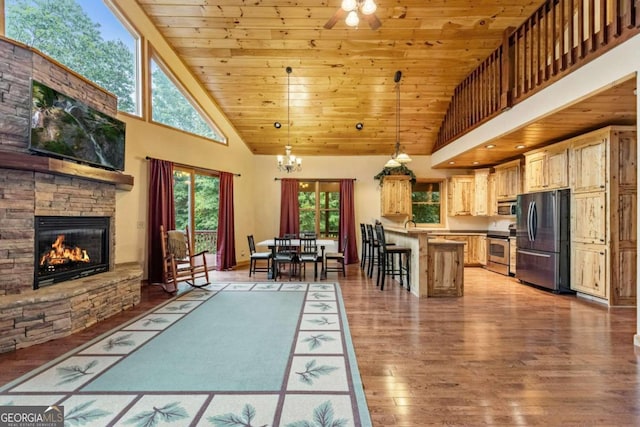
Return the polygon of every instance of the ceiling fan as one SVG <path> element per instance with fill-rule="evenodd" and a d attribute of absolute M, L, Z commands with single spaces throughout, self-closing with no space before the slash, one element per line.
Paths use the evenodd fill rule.
<path fill-rule="evenodd" d="M 332 29 L 339 20 L 345 18 L 345 22 L 348 26 L 355 27 L 359 24 L 360 16 L 367 22 L 372 30 L 376 30 L 381 26 L 381 22 L 375 14 L 377 7 L 374 0 L 342 0 L 341 6 L 325 24 L 324 29 Z"/>

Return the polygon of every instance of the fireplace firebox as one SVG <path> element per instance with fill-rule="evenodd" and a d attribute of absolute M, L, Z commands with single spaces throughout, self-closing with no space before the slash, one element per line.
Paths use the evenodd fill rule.
<path fill-rule="evenodd" d="M 35 250 L 34 289 L 107 271 L 109 270 L 110 226 L 110 217 L 36 216 L 35 221 Z"/>

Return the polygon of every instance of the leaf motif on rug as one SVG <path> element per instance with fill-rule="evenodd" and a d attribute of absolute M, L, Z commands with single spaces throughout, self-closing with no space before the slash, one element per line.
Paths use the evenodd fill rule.
<path fill-rule="evenodd" d="M 180 311 L 185 310 L 191 307 L 191 304 L 189 303 L 185 303 L 177 306 L 167 306 L 165 309 L 168 311 Z"/>
<path fill-rule="evenodd" d="M 159 421 L 172 422 L 182 419 L 188 418 L 189 416 L 183 407 L 179 406 L 179 402 L 172 402 L 160 408 L 153 407 L 152 410 L 142 412 L 126 421 L 125 424 L 132 424 L 138 427 L 153 427 L 158 425 Z"/>
<path fill-rule="evenodd" d="M 314 409 L 313 417 L 313 421 L 296 421 L 296 422 L 287 424 L 286 427 L 342 427 L 347 426 L 348 420 L 343 418 L 337 419 L 334 420 L 334 412 L 333 407 L 330 401 L 326 401 Z"/>
<path fill-rule="evenodd" d="M 148 326 L 152 324 L 157 324 L 170 323 L 168 322 L 170 321 L 165 318 L 160 317 L 158 318 L 149 318 L 143 322 L 143 326 L 147 327 Z"/>
<path fill-rule="evenodd" d="M 324 293 L 317 292 L 313 292 L 310 296 L 316 299 L 329 298 L 329 296 Z"/>
<path fill-rule="evenodd" d="M 327 365 L 322 365 L 316 366 L 316 360 L 314 359 L 306 363 L 304 372 L 296 372 L 296 374 L 300 376 L 300 381 L 304 383 L 309 385 L 313 385 L 313 380 L 319 378 L 323 375 L 327 375 L 340 368 L 336 367 Z"/>
<path fill-rule="evenodd" d="M 117 347 L 121 347 L 134 346 L 136 342 L 128 338 L 132 336 L 131 332 L 130 334 L 122 335 L 115 338 L 112 338 L 107 341 L 103 347 L 105 351 L 109 351 Z"/>
<path fill-rule="evenodd" d="M 254 427 L 251 423 L 254 418 L 256 414 L 256 410 L 252 405 L 246 404 L 243 409 L 240 415 L 232 413 L 228 413 L 223 415 L 208 417 L 208 421 L 217 427 Z"/>
<path fill-rule="evenodd" d="M 84 368 L 78 365 L 75 365 L 59 367 L 57 369 L 58 374 L 62 377 L 62 381 L 58 382 L 57 385 L 61 385 L 73 382 L 87 375 L 93 374 L 95 372 L 89 372 L 89 369 L 93 368 L 98 364 L 98 360 L 93 360 L 87 364 Z"/>
<path fill-rule="evenodd" d="M 329 304 L 325 303 L 318 303 L 316 304 L 311 304 L 311 307 L 317 308 L 321 310 L 322 311 L 327 311 L 333 308 L 333 306 Z"/>
<path fill-rule="evenodd" d="M 320 325 L 331 325 L 335 323 L 336 322 L 331 322 L 327 317 L 323 316 L 319 319 L 312 319 L 308 320 L 308 322 L 313 323 Z"/>
<path fill-rule="evenodd" d="M 313 335 L 309 337 L 304 339 L 303 341 L 309 343 L 309 348 L 310 350 L 314 350 L 320 347 L 321 346 L 323 341 L 335 341 L 335 339 L 334 338 L 323 334 L 318 334 L 320 335 Z"/>
<path fill-rule="evenodd" d="M 74 407 L 69 411 L 65 413 L 65 425 L 84 425 L 103 417 L 110 415 L 110 413 L 99 408 L 89 409 L 97 400 L 90 400 Z"/>

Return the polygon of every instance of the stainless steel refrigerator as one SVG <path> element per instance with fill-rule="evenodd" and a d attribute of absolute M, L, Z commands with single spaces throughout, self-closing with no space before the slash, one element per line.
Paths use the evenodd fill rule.
<path fill-rule="evenodd" d="M 516 258 L 516 278 L 525 283 L 549 289 L 555 292 L 571 292 L 569 281 L 570 234 L 569 230 L 570 222 L 569 214 L 570 206 L 570 194 L 568 189 L 543 192 L 523 194 L 517 196 L 516 216 L 517 223 L 516 230 L 517 243 Z"/>

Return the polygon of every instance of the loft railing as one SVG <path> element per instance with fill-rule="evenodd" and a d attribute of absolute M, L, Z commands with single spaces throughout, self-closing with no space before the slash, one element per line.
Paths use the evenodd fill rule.
<path fill-rule="evenodd" d="M 640 32 L 640 3 L 635 0 L 548 0 L 518 28 L 508 30 L 502 45 L 458 85 L 442 123 L 433 151 L 437 151 L 451 141 L 496 116 L 503 110 L 520 102 L 588 62 Z"/>

